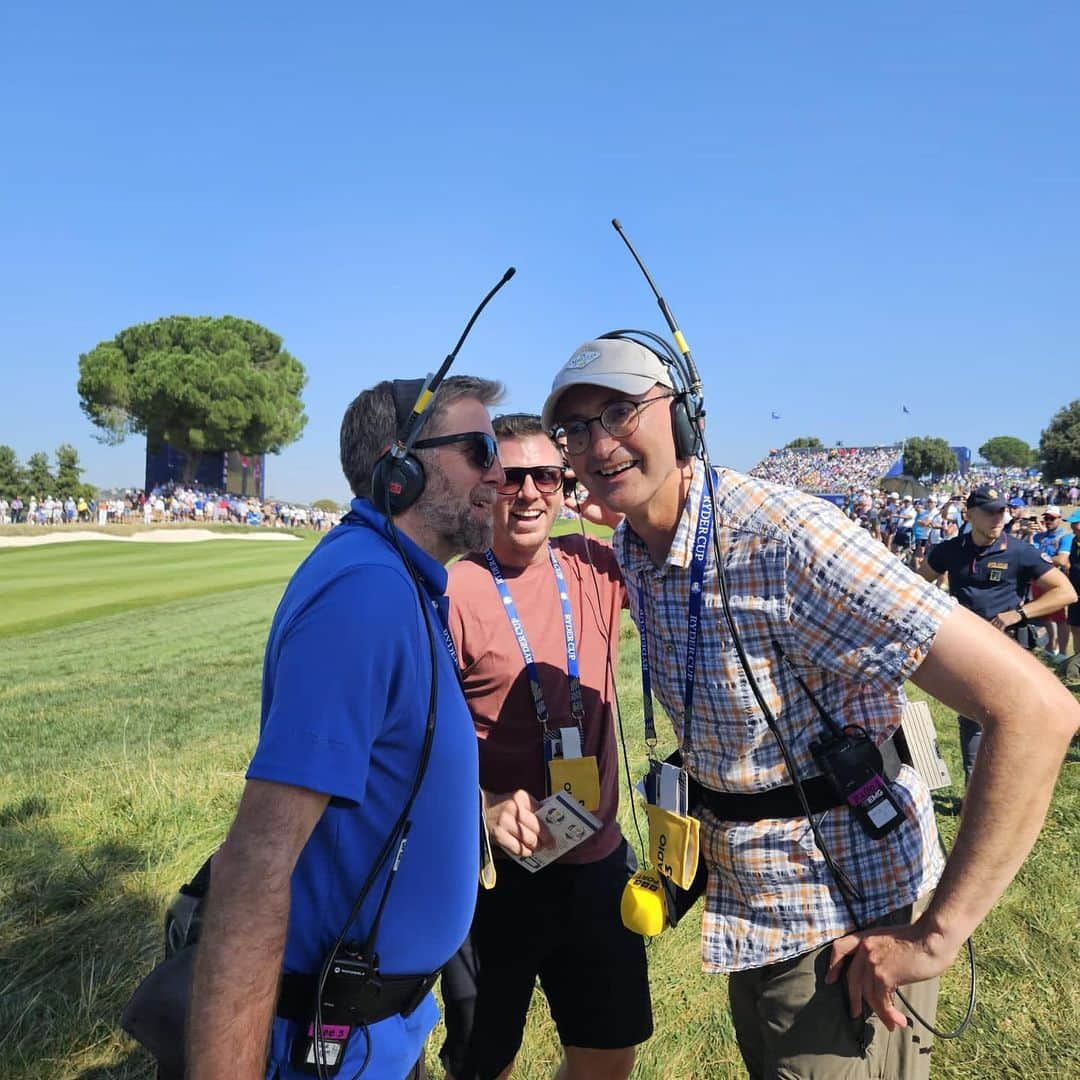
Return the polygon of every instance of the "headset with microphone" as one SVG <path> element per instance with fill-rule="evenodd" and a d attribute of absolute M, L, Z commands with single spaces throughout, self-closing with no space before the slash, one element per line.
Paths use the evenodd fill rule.
<path fill-rule="evenodd" d="M 516 274 L 512 266 L 480 302 L 457 342 L 435 373 L 422 380 L 396 380 L 391 384 L 397 430 L 396 440 L 376 462 L 371 478 L 371 501 L 387 517 L 388 535 L 412 581 L 422 611 L 428 646 L 430 685 L 423 740 L 413 779 L 406 800 L 322 963 L 316 982 L 310 1052 L 319 1080 L 338 1071 L 328 1069 L 327 1045 L 324 1035 L 323 1009 L 328 987 L 336 985 L 330 972 L 348 971 L 355 988 L 368 987 L 377 999 L 382 986 L 376 944 L 381 916 L 406 845 L 413 807 L 427 772 L 433 747 L 438 703 L 438 676 L 436 666 L 436 644 L 426 595 L 418 573 L 401 542 L 394 518 L 416 503 L 425 489 L 425 473 L 421 461 L 412 453 L 435 402 L 436 393 L 479 315 L 497 292 Z M 345 941 L 377 879 L 389 864 L 389 868 L 373 923 L 363 943 Z M 357 1024 L 366 1041 L 366 1051 L 359 1069 L 351 1080 L 359 1080 L 370 1059 L 372 1047 L 366 1022 Z"/>
<path fill-rule="evenodd" d="M 392 387 L 396 424 L 396 440 L 375 463 L 371 479 L 371 500 L 389 519 L 404 512 L 417 502 L 425 489 L 426 479 L 423 464 L 412 452 L 433 406 L 436 393 L 478 317 L 492 298 L 516 273 L 512 266 L 483 299 L 466 325 L 456 344 L 435 373 L 422 380 L 393 380 Z"/>
<path fill-rule="evenodd" d="M 671 372 L 675 393 L 671 410 L 674 443 L 677 457 L 681 460 L 702 456 L 703 450 L 702 430 L 705 412 L 699 384 L 696 392 L 687 383 L 683 369 L 674 351 L 663 338 L 648 331 L 622 329 L 600 334 L 597 340 L 611 340 L 628 342 L 647 349 Z"/>
<path fill-rule="evenodd" d="M 675 397 L 672 414 L 676 451 L 681 460 L 696 456 L 703 462 L 705 484 L 714 507 L 717 503 L 713 470 L 703 435 L 704 406 L 702 384 L 687 343 L 661 293 L 616 218 L 610 222 L 624 242 L 647 281 L 676 344 L 678 353 L 663 337 L 647 331 L 620 330 L 601 335 L 605 338 L 635 342 L 658 356 L 671 373 Z M 813 835 L 855 928 L 863 929 L 849 898 L 846 878 L 825 843 L 806 798 L 802 780 L 774 714 L 753 673 L 732 612 L 715 514 L 712 521 L 712 542 L 722 614 L 746 681 L 780 750 Z M 639 871 L 628 883 L 622 899 L 622 916 L 627 927 L 652 936 L 669 924 L 672 896 L 661 897 L 666 882 L 654 867 Z M 973 942 L 970 936 L 966 943 L 970 975 L 970 985 L 966 1013 L 955 1029 L 942 1032 L 918 1013 L 899 989 L 895 993 L 913 1017 L 939 1039 L 957 1039 L 971 1022 L 976 1000 L 976 974 Z M 939 846 L 946 852 L 939 835 Z"/>

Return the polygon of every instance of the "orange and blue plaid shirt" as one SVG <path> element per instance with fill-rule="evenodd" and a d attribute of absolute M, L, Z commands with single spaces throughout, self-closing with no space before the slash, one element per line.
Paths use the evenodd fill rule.
<path fill-rule="evenodd" d="M 827 732 L 810 699 L 773 648 L 777 641 L 815 696 L 841 725 L 860 725 L 879 745 L 898 728 L 905 702 L 902 683 L 918 668 L 955 601 L 917 576 L 827 501 L 726 470 L 718 470 L 714 511 L 733 617 L 755 679 L 775 716 L 802 780 L 819 773 L 808 746 Z M 681 519 L 664 566 L 655 567 L 644 543 L 624 521 L 612 539 L 630 596 L 630 611 L 637 617 L 642 592 L 654 693 L 672 720 L 688 773 L 707 787 L 726 792 L 755 792 L 792 784 L 780 750 L 751 691 L 723 615 L 712 546 L 706 564 L 692 716 L 683 716 L 692 545 L 705 468 L 698 461 Z M 773 819 L 750 823 L 723 822 L 701 811 L 701 850 L 710 870 L 701 940 L 705 971 L 741 971 L 801 955 L 853 929 L 851 919 L 805 819 Z M 907 820 L 881 841 L 868 837 L 846 805 L 820 814 L 818 825 L 832 856 L 863 896 L 852 905 L 863 924 L 908 904 L 935 886 L 943 867 L 930 793 L 916 771 L 904 765 L 890 788 Z"/>

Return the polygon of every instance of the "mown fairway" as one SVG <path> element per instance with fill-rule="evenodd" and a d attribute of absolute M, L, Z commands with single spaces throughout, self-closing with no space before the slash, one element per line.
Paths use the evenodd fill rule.
<path fill-rule="evenodd" d="M 271 616 L 287 577 L 313 544 L 227 541 L 171 546 L 86 543 L 0 553 L 0 980 L 0 1078 L 152 1077 L 150 1061 L 117 1031 L 117 1018 L 134 985 L 161 952 L 161 918 L 170 896 L 220 840 L 233 811 L 257 728 L 261 653 Z M 1076 946 L 1080 892 L 1080 784 L 1075 750 L 1062 776 L 1047 830 L 1020 877 L 978 935 L 980 1008 L 966 1038 L 935 1050 L 936 1078 L 1068 1078 L 1080 1075 L 1080 951 Z M 696 919 L 692 916 L 650 948 L 657 1035 L 642 1050 L 636 1075 L 645 1078 L 710 1078 L 742 1075 L 728 1017 L 724 981 L 699 974 Z M 559 1053 L 539 993 L 516 1075 L 534 1080 L 551 1076 Z M 633 768 L 643 761 L 635 633 L 625 626 L 619 677 Z M 946 981 L 940 1021 L 950 1027 L 960 1017 L 967 973 L 959 962 Z M 941 709 L 935 715 L 953 776 L 959 777 L 954 720 Z M 948 794 L 937 800 L 946 840 L 956 832 L 956 800 Z M 441 1032 L 428 1045 L 433 1066 Z"/>

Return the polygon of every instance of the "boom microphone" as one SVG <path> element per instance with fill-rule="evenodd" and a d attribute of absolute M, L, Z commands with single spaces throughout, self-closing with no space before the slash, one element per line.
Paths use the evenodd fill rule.
<path fill-rule="evenodd" d="M 389 452 L 390 457 L 401 460 L 411 451 L 423 424 L 426 412 L 436 391 L 446 375 L 477 319 L 492 298 L 516 273 L 516 267 L 509 267 L 500 280 L 485 296 L 468 321 L 456 344 L 435 373 L 427 375 L 402 434 Z"/>

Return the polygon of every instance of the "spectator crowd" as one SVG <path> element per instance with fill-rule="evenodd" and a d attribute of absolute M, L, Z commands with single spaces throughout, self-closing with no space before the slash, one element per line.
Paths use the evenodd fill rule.
<path fill-rule="evenodd" d="M 316 531 L 327 531 L 340 521 L 340 512 L 275 500 L 262 501 L 256 498 L 231 495 L 215 490 L 171 483 L 146 492 L 136 489 L 101 494 L 97 499 L 46 496 L 41 498 L 32 496 L 25 500 L 17 495 L 9 499 L 0 494 L 0 525 L 21 524 L 44 526 L 61 526 L 81 523 L 102 525 L 115 524 L 227 523 L 278 528 L 309 528 Z"/>
<path fill-rule="evenodd" d="M 849 489 L 841 506 L 845 514 L 857 522 L 915 570 L 919 570 L 931 550 L 939 543 L 969 532 L 967 499 L 973 489 L 986 486 L 986 470 L 980 470 L 977 479 L 982 483 L 969 483 L 949 491 L 932 491 L 923 498 L 868 488 Z M 1075 537 L 1074 521 L 1080 522 L 1080 513 L 1069 513 L 1080 501 L 1080 488 L 1077 484 L 1047 485 L 1028 481 L 1011 485 L 997 484 L 1008 505 L 1004 513 L 1004 531 L 1014 538 L 1034 546 L 1050 562 L 1068 570 L 1068 554 Z M 1030 643 L 1042 650 L 1050 660 L 1062 666 L 1069 657 L 1069 626 L 1065 607 L 1033 621 L 1041 631 Z M 1027 599 L 1035 599 L 1040 586 L 1033 584 Z M 1072 644 L 1077 652 L 1077 639 Z"/>
<path fill-rule="evenodd" d="M 898 461 L 901 451 L 896 447 L 843 447 L 811 449 L 789 448 L 771 451 L 768 456 L 750 471 L 751 476 L 815 493 L 842 494 L 851 487 L 877 486 L 879 481 Z"/>
<path fill-rule="evenodd" d="M 1043 482 L 1038 473 L 1028 469 L 1001 469 L 984 465 L 943 477 L 929 486 L 885 479 L 900 460 L 901 450 L 896 446 L 881 447 L 789 448 L 774 450 L 750 471 L 749 475 L 827 497 L 916 571 L 936 544 L 970 531 L 966 501 L 972 490 L 986 484 L 996 488 L 1007 502 L 1004 530 L 1015 538 L 1033 545 L 1050 560 L 1063 567 L 1073 539 L 1069 509 L 1080 505 L 1080 483 L 1075 479 L 1056 484 Z M 1062 663 L 1068 657 L 1069 631 L 1065 609 L 1036 620 L 1040 631 L 1033 639 L 1053 662 Z M 1037 595 L 1038 585 L 1032 585 L 1031 600 Z M 886 487 L 899 486 L 901 492 L 887 491 Z"/>

